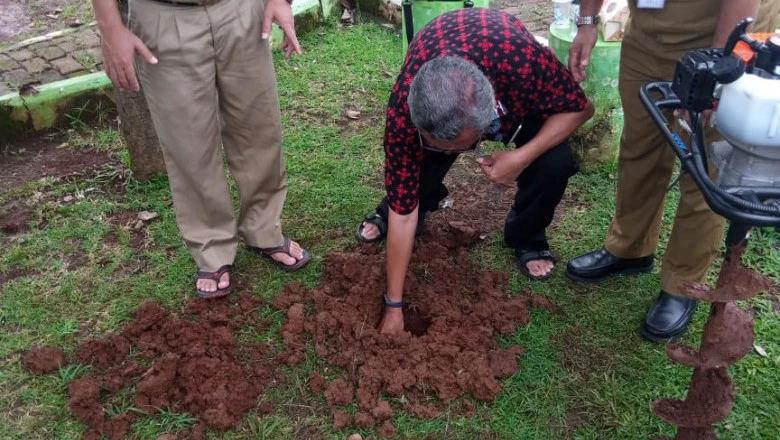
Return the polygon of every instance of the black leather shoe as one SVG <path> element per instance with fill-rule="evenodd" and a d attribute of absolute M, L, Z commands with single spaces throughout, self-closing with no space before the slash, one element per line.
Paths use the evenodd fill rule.
<path fill-rule="evenodd" d="M 652 271 L 654 263 L 654 255 L 636 258 L 620 258 L 613 255 L 603 248 L 598 250 L 582 255 L 570 260 L 567 265 L 566 274 L 572 279 L 576 281 L 596 281 L 611 275 L 620 274 L 625 274 L 627 275 L 645 273 Z"/>
<path fill-rule="evenodd" d="M 697 308 L 698 301 L 692 299 L 675 296 L 662 291 L 660 295 L 651 306 L 640 329 L 643 337 L 651 341 L 659 343 L 666 343 L 676 340 L 686 332 L 689 323 Z"/>

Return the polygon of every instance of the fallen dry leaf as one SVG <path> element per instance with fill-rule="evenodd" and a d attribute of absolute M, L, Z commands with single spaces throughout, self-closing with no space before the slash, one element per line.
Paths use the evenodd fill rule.
<path fill-rule="evenodd" d="M 767 353 L 765 349 L 761 346 L 756 344 L 754 344 L 754 348 L 757 353 L 761 356 L 763 357 L 767 357 Z"/>

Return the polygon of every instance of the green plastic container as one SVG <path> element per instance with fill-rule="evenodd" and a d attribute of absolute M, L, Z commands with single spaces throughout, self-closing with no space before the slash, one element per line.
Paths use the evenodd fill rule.
<path fill-rule="evenodd" d="M 615 160 L 623 125 L 623 113 L 618 88 L 619 67 L 621 42 L 605 42 L 599 33 L 599 38 L 592 52 L 591 61 L 586 70 L 586 79 L 581 85 L 595 106 L 596 112 L 592 119 L 582 126 L 572 140 L 572 146 L 585 163 L 609 163 Z M 567 66 L 569 49 L 573 40 L 571 29 L 560 29 L 550 26 L 549 45 L 561 62 Z"/>
<path fill-rule="evenodd" d="M 435 18 L 444 13 L 454 10 L 466 7 L 470 7 L 489 8 L 489 0 L 462 0 L 458 1 L 426 0 L 405 0 L 402 4 L 403 42 L 405 51 L 408 46 L 409 40 L 409 34 L 406 29 L 410 27 L 413 31 L 410 35 L 416 34 L 423 27 Z M 408 15 L 406 11 L 409 6 L 411 9 L 411 20 L 407 19 Z M 411 21 L 412 24 L 411 26 L 406 22 Z"/>

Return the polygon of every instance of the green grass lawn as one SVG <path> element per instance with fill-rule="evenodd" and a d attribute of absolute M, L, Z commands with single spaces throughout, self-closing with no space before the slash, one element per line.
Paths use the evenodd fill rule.
<path fill-rule="evenodd" d="M 80 341 L 111 332 L 127 321 L 138 304 L 150 298 L 174 309 L 193 293 L 195 267 L 178 235 L 166 179 L 140 184 L 127 177 L 122 166 L 109 166 L 91 180 L 59 181 L 48 179 L 33 182 L 0 197 L 0 207 L 13 198 L 33 201 L 34 226 L 28 234 L 0 237 L 0 273 L 24 273 L 3 285 L 0 295 L 0 439 L 80 439 L 84 426 L 68 412 L 65 391 L 67 382 L 86 373 L 74 365 L 54 375 L 35 377 L 23 370 L 19 356 L 34 344 L 50 344 L 71 353 Z M 563 262 L 550 282 L 529 283 L 514 269 L 508 252 L 497 239 L 474 248 L 473 256 L 488 268 L 510 270 L 513 293 L 527 287 L 554 300 L 562 308 L 559 312 L 534 311 L 531 323 L 500 342 L 525 346 L 528 352 L 519 359 L 520 371 L 508 380 L 493 405 L 478 405 L 475 417 L 467 419 L 447 413 L 434 420 L 421 421 L 399 413 L 393 420 L 402 439 L 645 439 L 675 432 L 652 413 L 650 404 L 660 397 L 683 397 L 692 371 L 669 361 L 661 346 L 643 342 L 636 329 L 659 288 L 658 272 L 635 278 L 618 278 L 599 284 L 574 284 L 563 275 L 565 260 L 600 246 L 613 210 L 614 169 L 587 169 L 572 180 L 560 220 L 549 235 Z M 305 55 L 277 62 L 290 188 L 283 220 L 286 232 L 306 245 L 318 257 L 313 265 L 300 273 L 282 274 L 243 249 L 239 251 L 234 276 L 251 286 L 253 293 L 271 299 L 285 283 L 298 280 L 311 287 L 317 284 L 323 255 L 352 245 L 355 223 L 374 207 L 382 192 L 381 179 L 384 106 L 403 57 L 401 38 L 379 26 L 366 24 L 345 29 L 328 24 L 302 36 Z M 780 318 L 767 295 L 744 304 L 755 312 L 756 342 L 768 352 L 766 358 L 753 352 L 731 369 L 739 395 L 733 412 L 717 427 L 723 439 L 780 439 Z M 274 413 L 260 418 L 252 411 L 236 430 L 208 433 L 211 438 L 304 439 L 313 427 L 330 439 L 345 439 L 346 434 L 330 432 L 331 420 L 322 397 L 308 393 L 308 371 L 324 366 L 313 354 L 302 365 L 289 372 L 286 387 L 270 390 L 262 399 L 276 403 Z M 780 280 L 780 237 L 773 230 L 756 230 L 745 260 L 759 270 Z M 133 426 L 133 437 L 150 440 L 194 423 L 186 414 L 165 413 L 140 419 Z M 71 134 L 71 145 L 105 150 L 124 158 L 114 129 L 77 127 Z M 116 223 L 118 213 L 145 210 L 161 214 L 140 233 L 144 245 L 134 249 L 138 237 L 131 227 Z M 703 306 L 684 342 L 696 344 L 707 314 Z M 109 179 L 127 180 L 121 196 L 99 191 Z M 668 232 L 676 196 L 670 194 L 662 244 Z M 357 120 L 346 117 L 345 110 L 360 111 Z M 60 202 L 66 194 L 76 197 L 70 205 Z M 365 430 L 363 438 L 377 438 L 376 432 Z M 279 323 L 282 317 L 268 309 L 269 316 Z M 273 331 L 263 337 L 279 338 Z"/>

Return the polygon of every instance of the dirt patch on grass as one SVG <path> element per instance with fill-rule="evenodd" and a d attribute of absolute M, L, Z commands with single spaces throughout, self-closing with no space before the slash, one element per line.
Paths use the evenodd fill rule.
<path fill-rule="evenodd" d="M 92 20 L 93 15 L 88 0 L 39 0 L 35 1 L 23 0 L 0 0 L 0 10 L 4 12 L 0 16 L 0 42 L 10 42 L 80 25 Z"/>
<path fill-rule="evenodd" d="M 12 265 L 8 270 L 0 273 L 0 287 L 1 287 L 8 282 L 13 280 L 19 278 L 26 276 L 30 274 L 30 272 L 26 270 L 20 269 Z"/>
<path fill-rule="evenodd" d="M 508 294 L 508 273 L 483 271 L 468 258 L 467 246 L 479 241 L 480 231 L 467 224 L 450 223 L 443 226 L 431 225 L 427 238 L 418 242 L 406 281 L 406 332 L 398 335 L 380 335 L 376 329 L 382 310 L 381 293 L 385 291 L 384 256 L 375 246 L 361 246 L 353 252 L 331 254 L 326 258 L 323 279 L 317 289 L 305 289 L 296 284 L 286 286 L 273 302 L 274 307 L 287 313 L 288 318 L 280 330 L 285 348 L 282 360 L 292 367 L 306 359 L 307 335 L 311 335 L 316 353 L 329 364 L 343 370 L 345 374 L 325 385 L 324 395 L 329 405 L 335 407 L 358 402 L 360 410 L 353 419 L 357 427 L 383 426 L 383 431 L 389 433 L 390 428 L 383 425 L 399 410 L 421 418 L 432 418 L 441 414 L 449 403 L 468 394 L 481 401 L 492 401 L 502 388 L 499 379 L 510 376 L 518 370 L 517 357 L 525 351 L 519 346 L 500 348 L 494 336 L 510 334 L 530 321 L 529 306 L 550 307 L 549 301 L 524 293 L 514 296 Z M 345 417 L 338 413 L 334 415 L 334 427 L 344 428 Z M 390 402 L 379 395 L 390 396 Z"/>
<path fill-rule="evenodd" d="M 29 223 L 32 219 L 32 212 L 22 201 L 14 200 L 1 207 L 0 208 L 0 231 L 8 235 L 13 235 L 26 232 L 29 230 Z"/>
<path fill-rule="evenodd" d="M 109 222 L 117 228 L 127 229 L 130 234 L 130 245 L 133 249 L 138 250 L 148 249 L 151 245 L 151 241 L 146 228 L 146 223 L 139 219 L 137 212 L 127 211 L 122 211 L 114 214 L 109 217 Z M 117 236 L 112 233 L 106 236 L 105 240 L 108 245 L 116 244 Z"/>
<path fill-rule="evenodd" d="M 773 313 L 780 316 L 780 286 L 776 285 L 775 284 L 765 296 L 769 301 L 771 305 Z"/>
<path fill-rule="evenodd" d="M 82 343 L 76 350 L 76 359 L 79 363 L 93 365 L 89 375 L 72 382 L 68 386 L 69 407 L 76 416 L 90 427 L 87 437 L 97 438 L 101 435 L 114 439 L 123 438 L 137 414 L 128 411 L 108 417 L 106 413 L 107 404 L 116 393 L 135 387 L 134 407 L 152 414 L 168 408 L 175 412 L 185 412 L 214 428 L 223 429 L 236 426 L 246 412 L 255 406 L 258 397 L 276 373 L 276 362 L 269 347 L 262 344 L 239 343 L 236 335 L 239 330 L 249 328 L 258 333 L 265 330 L 267 322 L 260 317 L 259 310 L 263 303 L 260 298 L 242 294 L 234 304 L 226 300 L 208 301 L 191 299 L 181 313 L 172 313 L 153 303 L 146 303 L 137 310 L 133 319 L 122 332 Z"/>
<path fill-rule="evenodd" d="M 0 175 L 0 195 L 6 193 L 10 188 L 45 177 L 66 178 L 75 178 L 93 172 L 107 163 L 111 162 L 110 157 L 105 153 L 88 149 L 75 149 L 67 145 L 65 138 L 56 134 L 44 135 L 35 133 L 15 140 L 9 146 L 0 145 L 0 163 L 0 167 L 3 171 Z"/>
<path fill-rule="evenodd" d="M 561 354 L 561 360 L 565 369 L 575 377 L 583 381 L 587 382 L 593 375 L 610 370 L 615 358 L 614 354 L 609 352 L 609 350 L 589 342 L 592 338 L 587 335 L 587 331 L 577 327 L 573 327 L 554 335 L 551 339 L 552 344 L 556 347 Z"/>

